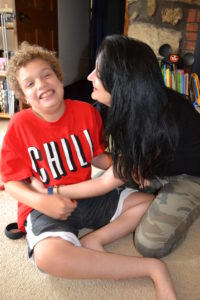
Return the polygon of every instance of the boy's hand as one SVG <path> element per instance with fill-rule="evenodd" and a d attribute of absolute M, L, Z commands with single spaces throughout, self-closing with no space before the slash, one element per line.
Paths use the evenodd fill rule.
<path fill-rule="evenodd" d="M 77 206 L 77 202 L 76 200 L 72 200 L 61 195 L 53 194 L 51 195 L 42 195 L 40 201 L 38 210 L 52 218 L 61 220 L 65 220 L 70 216 Z"/>
<path fill-rule="evenodd" d="M 54 194 L 50 195 L 38 192 L 37 192 L 23 181 L 9 181 L 5 183 L 6 191 L 14 198 L 18 200 L 22 203 L 51 217 L 55 219 L 66 220 L 70 216 L 77 206 L 77 201 L 69 199 L 69 198 L 59 194 Z"/>
<path fill-rule="evenodd" d="M 43 197 L 42 197 L 41 201 L 39 204 L 41 207 L 40 211 L 49 216 L 55 219 L 66 220 L 71 214 L 77 206 L 77 202 L 61 195 L 55 194 L 51 195 L 50 195 Z M 30 184 L 31 188 L 42 194 L 47 194 L 47 188 L 45 188 L 44 184 L 34 177 L 32 176 L 30 179 L 31 183 Z"/>

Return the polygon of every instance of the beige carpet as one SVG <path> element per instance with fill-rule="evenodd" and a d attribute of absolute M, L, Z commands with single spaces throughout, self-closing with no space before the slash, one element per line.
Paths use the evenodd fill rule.
<path fill-rule="evenodd" d="M 0 191 L 0 300 L 33 300 L 65 300 L 127 300 L 131 299 L 136 300 L 154 300 L 155 296 L 153 284 L 148 278 L 132 280 L 126 280 L 117 282 L 110 280 L 66 280 L 44 275 L 38 272 L 28 259 L 26 243 L 24 237 L 20 240 L 9 240 L 4 234 L 4 229 L 7 223 L 16 221 L 16 201 L 11 198 L 5 191 Z M 182 245 L 169 256 L 165 258 L 175 283 L 179 300 L 200 300 L 200 217 L 192 226 L 186 239 Z M 132 234 L 110 245 L 107 250 L 127 255 L 138 255 L 133 245 Z"/>

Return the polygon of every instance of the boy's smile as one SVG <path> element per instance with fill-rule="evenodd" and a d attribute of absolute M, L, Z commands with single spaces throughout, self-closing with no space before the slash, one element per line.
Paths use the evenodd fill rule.
<path fill-rule="evenodd" d="M 45 92 L 41 94 L 39 98 L 42 99 L 47 98 L 48 97 L 54 93 L 53 91 L 47 91 L 49 92 Z"/>

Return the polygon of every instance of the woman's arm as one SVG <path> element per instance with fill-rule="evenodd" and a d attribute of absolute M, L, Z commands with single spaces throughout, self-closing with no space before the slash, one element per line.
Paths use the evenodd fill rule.
<path fill-rule="evenodd" d="M 111 155 L 107 152 L 105 152 L 97 156 L 92 159 L 92 165 L 97 168 L 104 170 L 107 170 L 112 164 L 112 160 Z"/>
<path fill-rule="evenodd" d="M 8 193 L 13 197 L 22 203 L 47 215 L 55 219 L 59 219 L 64 220 L 69 216 L 76 207 L 77 203 L 61 195 L 45 195 L 34 190 L 28 185 L 22 181 L 10 181 L 4 184 L 5 188 Z"/>
<path fill-rule="evenodd" d="M 107 193 L 108 192 L 121 185 L 125 183 L 124 182 L 118 178 L 115 177 L 113 171 L 113 167 L 111 166 L 108 170 L 104 172 L 104 174 L 99 177 L 79 183 L 70 185 L 64 185 L 60 186 L 55 189 L 55 193 L 57 193 L 70 198 L 73 199 L 78 199 L 85 198 L 102 195 Z M 47 189 L 36 179 L 35 178 L 31 178 L 33 188 L 43 193 L 47 193 Z"/>
<path fill-rule="evenodd" d="M 107 170 L 99 177 L 83 182 L 72 185 L 60 186 L 58 190 L 59 193 L 68 197 L 71 198 L 77 199 L 84 198 L 106 194 L 106 193 L 123 184 L 124 184 L 124 182 L 118 178 L 115 177 L 113 172 L 113 168 L 112 166 Z"/>

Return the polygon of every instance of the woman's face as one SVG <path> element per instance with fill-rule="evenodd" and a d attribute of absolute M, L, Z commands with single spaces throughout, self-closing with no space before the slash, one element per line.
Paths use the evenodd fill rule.
<path fill-rule="evenodd" d="M 105 89 L 99 76 L 98 72 L 97 67 L 88 75 L 87 79 L 92 82 L 93 87 L 93 91 L 91 95 L 92 99 L 97 101 L 107 106 L 110 106 L 111 104 L 111 94 L 105 90 Z"/>

